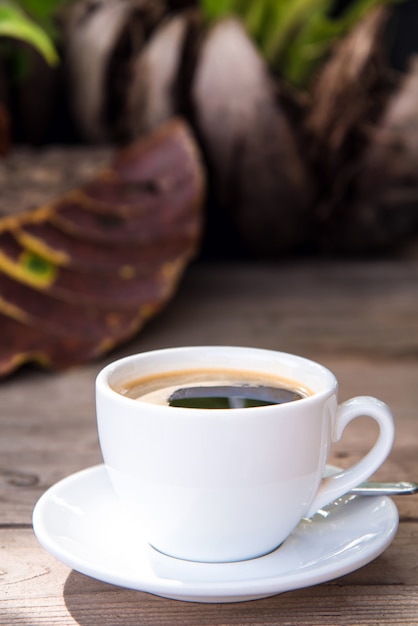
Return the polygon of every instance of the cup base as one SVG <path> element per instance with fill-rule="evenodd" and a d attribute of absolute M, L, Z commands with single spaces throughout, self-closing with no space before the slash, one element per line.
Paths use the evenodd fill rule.
<path fill-rule="evenodd" d="M 162 550 L 150 543 L 148 545 L 154 550 L 165 557 L 190 563 L 211 564 L 217 564 L 221 565 L 224 564 L 243 563 L 263 558 L 277 551 L 284 544 L 285 540 L 284 540 L 268 551 L 252 556 L 248 556 L 243 558 L 229 559 L 217 559 L 197 558 L 193 558 L 175 555 Z"/>

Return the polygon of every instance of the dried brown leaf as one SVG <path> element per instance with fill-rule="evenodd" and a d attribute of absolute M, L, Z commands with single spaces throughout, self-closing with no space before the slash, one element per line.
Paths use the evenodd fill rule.
<path fill-rule="evenodd" d="M 202 225 L 202 205 L 204 190 L 204 173 L 194 139 L 186 124 L 180 120 L 173 120 L 118 153 L 113 165 L 82 189 L 71 193 L 46 207 L 0 221 L 0 313 L 11 321 L 0 327 L 0 337 L 18 324 L 26 329 L 21 335 L 0 343 L 0 372 L 6 373 L 26 360 L 44 361 L 53 367 L 75 364 L 79 349 L 79 362 L 104 352 L 134 334 L 148 318 L 165 304 L 175 289 L 184 269 L 198 248 Z M 16 355 L 12 354 L 12 346 L 16 346 Z"/>

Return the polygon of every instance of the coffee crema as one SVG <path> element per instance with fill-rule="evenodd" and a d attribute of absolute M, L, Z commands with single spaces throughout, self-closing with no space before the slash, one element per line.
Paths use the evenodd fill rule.
<path fill-rule="evenodd" d="M 116 388 L 117 392 L 126 397 L 143 402 L 165 406 L 201 409 L 227 409 L 246 408 L 281 404 L 299 400 L 313 394 L 311 391 L 297 382 L 272 375 L 262 373 L 237 370 L 221 370 L 209 369 L 194 369 L 177 371 L 138 378 Z"/>

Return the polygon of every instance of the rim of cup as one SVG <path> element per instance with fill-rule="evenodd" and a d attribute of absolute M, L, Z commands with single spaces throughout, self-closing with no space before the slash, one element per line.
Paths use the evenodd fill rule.
<path fill-rule="evenodd" d="M 262 366 L 261 361 L 262 357 L 274 360 L 288 361 L 309 370 L 308 374 L 304 374 L 305 380 L 299 380 L 296 372 L 288 377 L 282 373 L 278 373 L 278 378 L 299 382 L 311 392 L 297 401 L 264 406 L 246 407 L 245 412 L 260 410 L 267 411 L 276 409 L 281 406 L 287 407 L 315 402 L 322 398 L 336 393 L 338 389 L 338 382 L 334 373 L 325 366 L 307 357 L 287 352 L 249 346 L 204 345 L 165 348 L 139 352 L 116 359 L 103 367 L 96 377 L 96 389 L 110 399 L 118 398 L 119 402 L 145 406 L 150 410 L 163 410 L 189 412 L 194 409 L 182 407 L 172 407 L 164 405 L 153 405 L 145 401 L 128 397 L 120 393 L 115 387 L 124 380 L 133 380 L 152 376 L 156 378 L 160 375 L 183 370 L 228 369 L 235 371 L 240 370 L 243 374 L 256 372 L 262 374 L 274 375 L 273 371 Z M 182 362 L 177 366 L 171 363 L 164 367 L 142 372 L 135 371 L 138 364 L 143 361 L 161 359 L 160 364 L 163 365 L 163 357 L 177 354 L 183 357 L 187 355 L 193 356 L 203 352 L 217 354 L 221 351 L 228 351 L 236 356 L 240 353 L 251 352 L 260 357 L 259 363 L 253 362 L 247 365 L 243 362 L 210 364 L 190 362 Z M 214 415 L 223 412 L 230 414 L 242 409 L 210 409 L 200 408 L 196 410 Z M 317 382 L 317 389 L 312 388 L 312 383 L 307 382 L 306 377 L 311 379 L 315 375 Z"/>

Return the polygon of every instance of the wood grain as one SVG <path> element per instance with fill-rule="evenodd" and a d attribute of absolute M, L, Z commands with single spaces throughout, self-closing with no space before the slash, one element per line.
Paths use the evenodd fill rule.
<path fill-rule="evenodd" d="M 356 395 L 370 394 L 381 398 L 393 408 L 397 426 L 395 447 L 376 477 L 391 480 L 418 480 L 418 383 L 418 263 L 409 261 L 371 263 L 286 263 L 275 265 L 196 265 L 189 270 L 176 297 L 166 311 L 148 325 L 136 339 L 104 359 L 57 375 L 27 367 L 0 385 L 0 626 L 70 625 L 95 626 L 168 625 L 260 625 L 285 624 L 302 626 L 349 625 L 418 625 L 418 497 L 397 497 L 401 523 L 392 545 L 375 561 L 351 574 L 322 585 L 253 602 L 222 605 L 208 605 L 172 601 L 111 586 L 83 576 L 62 565 L 40 547 L 31 530 L 31 513 L 36 500 L 47 487 L 70 473 L 102 461 L 97 439 L 94 405 L 94 378 L 101 367 L 112 359 L 128 353 L 167 346 L 218 343 L 258 346 L 295 352 L 322 361 L 339 377 L 341 401 Z M 373 442 L 376 432 L 372 421 L 362 418 L 348 428 L 341 442 L 334 446 L 330 461 L 345 468 L 361 457 Z"/>
<path fill-rule="evenodd" d="M 15 624 L 35 625 L 78 624 L 85 626 L 129 626 L 205 624 L 213 626 L 240 624 L 304 624 L 308 625 L 341 624 L 415 625 L 418 612 L 418 566 L 415 555 L 411 551 L 411 538 L 418 537 L 418 523 L 401 525 L 395 540 L 383 555 L 356 572 L 319 586 L 287 593 L 257 601 L 219 605 L 188 603 L 159 598 L 151 595 L 119 588 L 87 577 L 71 570 L 58 562 L 38 545 L 30 530 L 1 530 L 0 535 L 1 546 L 8 545 L 8 551 L 2 561 L 2 610 L 0 614 L 0 626 Z"/>

